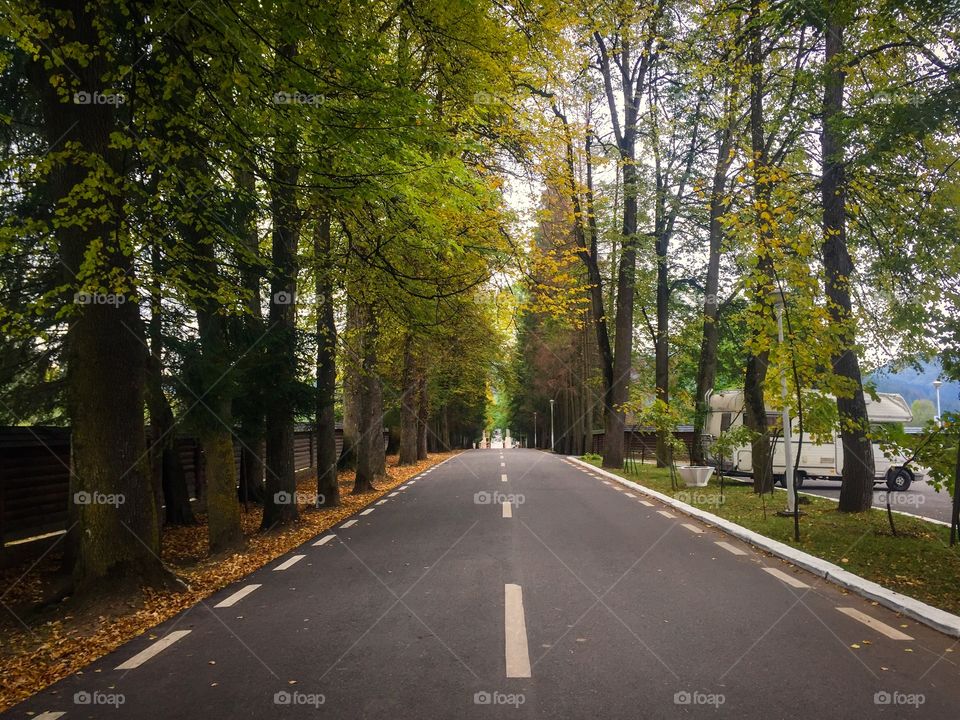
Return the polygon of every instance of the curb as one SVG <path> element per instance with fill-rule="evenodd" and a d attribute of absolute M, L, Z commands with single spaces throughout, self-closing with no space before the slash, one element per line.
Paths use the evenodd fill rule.
<path fill-rule="evenodd" d="M 568 459 L 648 496 L 652 497 L 686 514 L 694 517 L 756 547 L 771 553 L 833 583 L 952 637 L 960 638 L 960 617 L 947 612 L 882 586 L 852 573 L 832 563 L 772 539 L 708 512 L 626 479 L 609 471 L 586 462 L 577 457 L 567 456 Z"/>

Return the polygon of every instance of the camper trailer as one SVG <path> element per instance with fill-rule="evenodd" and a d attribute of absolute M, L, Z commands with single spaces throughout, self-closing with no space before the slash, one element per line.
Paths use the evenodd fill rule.
<path fill-rule="evenodd" d="M 797 487 L 801 487 L 805 479 L 812 478 L 840 481 L 842 474 L 843 453 L 840 435 L 836 435 L 825 444 L 822 437 L 815 443 L 810 435 L 804 433 L 801 441 L 797 420 L 793 418 L 792 457 L 796 458 L 799 451 L 799 464 L 795 479 Z M 721 433 L 744 423 L 744 404 L 743 393 L 740 389 L 707 394 L 709 408 L 704 429 L 704 446 L 712 464 L 717 465 L 722 460 L 712 456 L 710 450 L 712 442 Z M 905 457 L 886 458 L 878 443 L 873 444 L 876 482 L 885 482 L 890 490 L 902 491 L 908 489 L 917 474 L 916 468 L 904 467 Z M 900 394 L 879 393 L 877 399 L 866 396 L 867 415 L 871 424 L 886 423 L 903 423 L 912 421 L 912 411 Z M 724 472 L 731 475 L 752 476 L 752 453 L 749 444 L 734 449 L 731 457 L 722 458 Z M 774 476 L 778 483 L 783 483 L 785 450 L 782 436 L 778 434 L 774 439 L 772 464 Z M 768 426 L 778 428 L 780 424 L 780 413 L 767 407 Z"/>

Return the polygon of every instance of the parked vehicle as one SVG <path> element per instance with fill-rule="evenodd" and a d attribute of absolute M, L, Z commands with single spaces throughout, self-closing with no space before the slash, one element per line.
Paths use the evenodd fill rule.
<path fill-rule="evenodd" d="M 797 419 L 793 418 L 792 454 L 794 459 L 800 455 L 795 481 L 797 487 L 802 487 L 805 480 L 813 478 L 838 481 L 842 479 L 843 450 L 840 436 L 836 434 L 826 443 L 821 437 L 817 443 L 808 433 L 803 433 L 801 441 Z M 712 456 L 711 450 L 712 442 L 719 434 L 744 423 L 744 406 L 743 393 L 740 389 L 707 394 L 709 409 L 705 424 L 703 439 L 709 462 L 715 466 L 719 464 L 719 459 Z M 876 441 L 873 445 L 875 469 L 875 482 L 885 482 L 889 490 L 904 491 L 921 475 L 919 469 L 903 466 L 907 459 L 904 455 L 887 458 Z M 867 415 L 871 424 L 911 422 L 912 418 L 911 408 L 900 394 L 878 393 L 878 400 L 866 396 Z M 752 476 L 752 447 L 744 445 L 733 450 L 732 457 L 723 457 L 723 469 L 726 474 L 737 476 Z M 783 485 L 785 448 L 782 436 L 777 433 L 773 439 L 772 471 L 777 482 Z M 781 414 L 767 407 L 768 427 L 780 428 Z"/>

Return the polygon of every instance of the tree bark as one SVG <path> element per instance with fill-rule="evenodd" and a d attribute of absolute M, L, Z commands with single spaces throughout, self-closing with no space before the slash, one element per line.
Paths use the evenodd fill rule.
<path fill-rule="evenodd" d="M 426 371 L 421 362 L 417 378 L 417 460 L 426 460 L 428 455 L 427 438 L 427 434 L 429 419 L 428 391 L 427 384 Z"/>
<path fill-rule="evenodd" d="M 358 422 L 356 470 L 353 494 L 361 494 L 374 490 L 373 481 L 378 472 L 379 457 L 383 452 L 381 421 L 377 403 L 377 391 L 376 387 L 379 383 L 376 370 L 376 348 L 377 326 L 374 315 L 369 305 L 364 304 L 359 308 L 362 315 L 362 326 L 360 342 L 361 364 L 356 382 L 358 389 Z"/>
<path fill-rule="evenodd" d="M 236 174 L 238 213 L 237 234 L 242 245 L 237 261 L 245 297 L 244 305 L 246 313 L 242 320 L 242 334 L 255 368 L 260 369 L 264 355 L 260 342 L 264 331 L 260 284 L 263 273 L 260 258 L 259 237 L 256 221 L 256 196 L 255 177 L 249 170 L 241 169 Z M 243 383 L 243 393 L 233 399 L 234 418 L 238 421 L 237 437 L 241 445 L 240 484 L 240 499 L 244 502 L 262 503 L 265 495 L 264 474 L 264 399 L 260 383 L 252 380 Z"/>
<path fill-rule="evenodd" d="M 756 230 L 759 240 L 757 277 L 753 278 L 750 289 L 756 312 L 761 313 L 766 305 L 766 295 L 772 287 L 772 260 L 768 250 L 767 233 L 761 214 L 768 211 L 770 200 L 770 183 L 767 148 L 765 139 L 763 97 L 764 88 L 763 69 L 762 28 L 760 22 L 760 0 L 751 0 L 750 8 L 749 55 L 751 67 L 750 78 L 750 118 L 751 148 L 754 165 L 754 200 L 756 219 Z M 770 461 L 770 441 L 765 409 L 764 388 L 768 365 L 769 353 L 765 349 L 755 353 L 748 349 L 744 385 L 744 423 L 756 433 L 752 445 L 752 462 L 755 493 L 773 492 L 772 471 Z"/>
<path fill-rule="evenodd" d="M 855 349 L 856 342 L 849 285 L 854 268 L 847 245 L 845 197 L 846 193 L 845 144 L 839 124 L 842 119 L 845 76 L 843 65 L 845 20 L 843 7 L 833 7 L 828 16 L 825 37 L 825 73 L 821 145 L 823 168 L 821 185 L 824 239 L 822 249 L 829 312 L 840 333 L 839 343 L 833 361 L 835 374 L 846 380 L 853 391 L 845 389 L 837 394 L 843 457 L 842 480 L 839 509 L 844 512 L 862 512 L 870 509 L 873 499 L 874 461 L 871 443 L 867 435 L 869 428 L 859 362 Z"/>
<path fill-rule="evenodd" d="M 702 437 L 709 408 L 706 401 L 706 394 L 714 389 L 716 378 L 719 335 L 718 321 L 720 308 L 718 296 L 721 252 L 724 230 L 720 220 L 724 213 L 728 171 L 732 162 L 733 120 L 731 111 L 728 122 L 722 131 L 712 183 L 709 208 L 709 250 L 703 311 L 703 325 L 700 356 L 699 356 L 695 397 L 694 437 L 691 460 L 692 464 L 701 465 L 706 461 Z"/>
<path fill-rule="evenodd" d="M 334 313 L 334 297 L 332 248 L 330 218 L 328 214 L 323 214 L 319 222 L 314 243 L 316 266 L 315 288 L 317 299 L 317 407 L 316 411 L 317 483 L 317 507 L 334 507 L 340 505 L 340 498 L 337 471 L 338 461 L 336 447 L 335 408 L 336 380 L 336 352 L 337 332 Z"/>
<path fill-rule="evenodd" d="M 72 298 L 76 304 L 66 341 L 67 411 L 71 424 L 70 528 L 68 540 L 75 594 L 105 590 L 118 583 L 165 584 L 171 580 L 160 559 L 157 510 L 151 483 L 144 422 L 145 340 L 136 294 L 130 290 L 134 265 L 123 225 L 124 197 L 103 189 L 125 173 L 121 151 L 112 146 L 111 135 L 117 131 L 117 106 L 111 103 L 80 104 L 59 98 L 57 89 L 65 74 L 77 80 L 77 92 L 100 93 L 113 71 L 103 49 L 117 43 L 93 5 L 78 1 L 41 2 L 40 12 L 51 28 L 30 70 L 39 97 L 48 143 L 57 152 L 50 155 L 50 198 L 60 218 L 56 228 L 60 260 L 66 271 L 65 281 L 75 293 L 108 285 L 111 275 L 125 279 L 124 287 L 110 287 L 108 296 L 89 294 Z M 78 51 L 89 58 L 84 64 L 69 61 L 70 72 L 63 67 L 64 58 L 73 58 Z M 94 254 L 99 264 L 97 276 L 85 270 Z M 62 12 L 70 15 L 70 22 L 60 22 Z M 93 176 L 104 172 L 106 179 Z"/>
<path fill-rule="evenodd" d="M 417 416 L 416 412 L 417 396 L 417 387 L 415 371 L 415 362 L 412 347 L 413 342 L 412 335 L 408 335 L 405 340 L 404 348 L 401 403 L 400 414 L 400 436 L 399 465 L 410 465 L 417 463 Z"/>
<path fill-rule="evenodd" d="M 294 456 L 295 388 L 297 380 L 296 355 L 296 320 L 295 303 L 297 287 L 297 251 L 300 227 L 300 219 L 295 188 L 299 180 L 299 168 L 296 163 L 297 142 L 282 126 L 278 131 L 273 162 L 274 180 L 271 184 L 272 244 L 273 271 L 271 276 L 269 313 L 270 341 L 268 345 L 270 358 L 271 390 L 266 396 L 266 492 L 261 528 L 265 530 L 289 523 L 297 518 L 295 467 Z M 276 52 L 281 60 L 289 60 L 297 55 L 296 43 L 283 43 Z"/>

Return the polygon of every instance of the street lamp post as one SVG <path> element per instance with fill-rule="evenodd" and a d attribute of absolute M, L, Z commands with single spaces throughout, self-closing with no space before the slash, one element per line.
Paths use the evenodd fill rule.
<path fill-rule="evenodd" d="M 792 436 L 786 372 L 781 368 L 780 378 L 783 404 L 782 419 L 784 450 L 784 478 L 788 498 L 787 507 L 787 513 L 793 515 L 796 511 L 794 487 L 794 472 L 792 454 Z M 778 328 L 778 342 L 781 347 L 784 343 L 783 318 L 786 298 L 782 290 L 773 294 L 774 306 L 777 318 Z"/>
<path fill-rule="evenodd" d="M 936 422 L 938 426 L 942 426 L 941 415 L 940 389 L 943 383 L 939 380 L 933 381 L 933 385 L 935 389 L 936 399 Z"/>
<path fill-rule="evenodd" d="M 554 399 L 550 399 L 550 418 L 551 416 L 550 426 L 551 451 L 555 453 L 554 428 Z"/>

